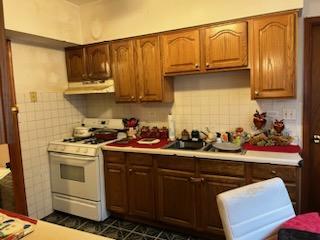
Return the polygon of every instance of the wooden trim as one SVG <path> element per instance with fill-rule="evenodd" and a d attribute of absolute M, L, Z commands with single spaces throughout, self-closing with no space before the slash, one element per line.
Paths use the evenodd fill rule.
<path fill-rule="evenodd" d="M 311 60 L 312 56 L 312 28 L 316 25 L 320 25 L 320 17 L 315 17 L 311 18 L 305 18 L 304 23 L 304 95 L 303 118 L 303 151 L 302 155 L 304 160 L 304 165 L 302 173 L 302 212 L 310 210 L 311 206 L 310 188 L 311 180 L 310 174 L 311 168 L 310 169 L 312 159 L 310 155 L 311 123 L 311 111 L 310 107 L 311 97 L 312 81 L 311 77 L 312 69 L 312 64 Z"/>
<path fill-rule="evenodd" d="M 16 211 L 17 212 L 22 214 L 27 215 L 27 209 L 25 189 L 24 179 L 23 166 L 21 152 L 20 140 L 18 124 L 18 118 L 17 113 L 12 113 L 10 110 L 11 117 L 8 118 L 12 127 L 11 129 L 6 129 L 9 131 L 8 136 L 10 135 L 11 141 L 9 141 L 10 162 L 13 180 Z M 11 95 L 11 102 L 9 106 L 15 106 L 16 104 L 15 88 L 13 70 L 12 57 L 11 42 L 7 40 L 7 52 L 8 74 L 8 83 L 9 91 Z"/>

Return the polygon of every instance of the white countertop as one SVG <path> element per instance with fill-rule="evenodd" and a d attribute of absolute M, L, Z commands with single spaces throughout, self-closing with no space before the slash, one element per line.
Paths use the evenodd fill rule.
<path fill-rule="evenodd" d="M 23 238 L 23 240 L 77 240 L 111 240 L 111 238 L 109 238 L 77 230 L 65 227 L 50 223 L 39 220 L 38 221 L 33 232 Z"/>
<path fill-rule="evenodd" d="M 209 152 L 181 150 L 165 149 L 159 148 L 154 149 L 148 148 L 121 147 L 110 146 L 104 145 L 106 146 L 102 146 L 102 150 L 117 151 L 124 152 L 145 153 L 152 154 L 169 155 L 173 155 L 189 157 L 193 157 L 211 159 L 223 160 L 240 161 L 245 162 L 268 163 L 273 164 L 284 165 L 299 166 L 299 162 L 302 160 L 301 156 L 297 153 L 282 153 L 274 152 L 252 151 L 248 151 L 244 154 L 236 153 L 214 152 Z"/>

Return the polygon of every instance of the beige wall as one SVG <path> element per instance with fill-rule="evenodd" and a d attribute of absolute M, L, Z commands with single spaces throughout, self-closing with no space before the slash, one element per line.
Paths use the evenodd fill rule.
<path fill-rule="evenodd" d="M 73 43 L 81 43 L 82 41 L 80 21 L 79 6 L 73 4 L 65 0 L 3 0 L 4 5 L 5 27 L 7 29 L 36 35 L 40 36 Z"/>
<path fill-rule="evenodd" d="M 63 49 L 58 50 L 25 44 L 12 42 L 12 48 L 13 64 L 16 92 L 21 93 L 25 93 L 30 91 L 47 92 L 61 92 L 67 88 L 67 77 L 65 61 L 65 55 Z"/>
<path fill-rule="evenodd" d="M 94 2 L 80 6 L 83 37 L 83 41 L 86 43 L 127 37 L 191 26 L 208 23 L 232 19 L 267 13 L 299 8 L 303 8 L 303 0 L 288 0 L 284 1 L 274 0 L 263 1 L 251 0 L 230 0 L 226 1 L 220 0 L 204 0 L 200 1 L 188 0 L 164 0 L 160 1 L 148 0 L 98 0 Z"/>
<path fill-rule="evenodd" d="M 0 144 L 0 167 L 5 167 L 6 165 L 6 163 L 10 162 L 10 158 L 8 149 L 8 145 L 6 144 Z"/>

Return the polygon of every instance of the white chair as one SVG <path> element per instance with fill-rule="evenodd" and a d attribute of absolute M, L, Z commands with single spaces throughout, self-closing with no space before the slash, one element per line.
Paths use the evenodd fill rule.
<path fill-rule="evenodd" d="M 217 200 L 220 216 L 222 221 L 225 234 L 227 240 L 261 240 L 271 238 L 276 234 L 279 226 L 287 220 L 295 216 L 295 213 L 287 191 L 283 182 L 280 178 L 274 178 L 272 179 L 252 184 L 232 190 L 222 193 L 217 196 Z"/>

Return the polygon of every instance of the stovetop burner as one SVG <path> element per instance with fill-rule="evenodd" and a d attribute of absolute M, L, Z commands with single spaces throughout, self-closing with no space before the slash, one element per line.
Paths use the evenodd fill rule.
<path fill-rule="evenodd" d="M 72 138 L 67 138 L 63 139 L 63 142 L 72 143 L 74 143 L 79 142 L 83 140 L 83 138 L 79 138 L 71 137 Z"/>
<path fill-rule="evenodd" d="M 70 137 L 72 138 L 67 138 L 63 139 L 63 142 L 70 143 L 74 143 L 87 144 L 94 145 L 109 141 L 109 140 L 113 140 L 114 139 L 105 140 L 107 139 L 102 139 L 94 137 L 86 138 L 78 138 Z"/>
<path fill-rule="evenodd" d="M 103 139 L 93 138 L 88 138 L 90 139 L 85 139 L 83 142 L 83 144 L 93 144 L 91 145 L 99 144 L 107 141 Z"/>

